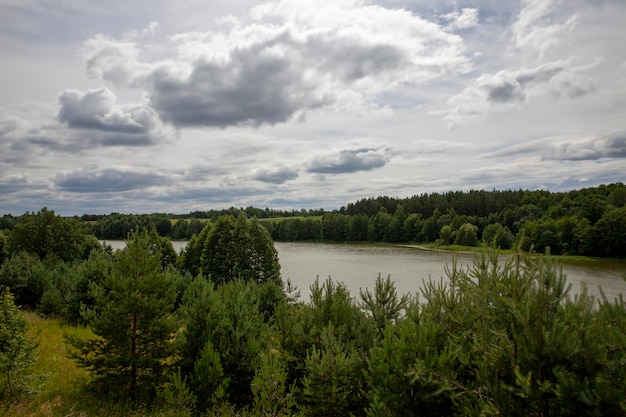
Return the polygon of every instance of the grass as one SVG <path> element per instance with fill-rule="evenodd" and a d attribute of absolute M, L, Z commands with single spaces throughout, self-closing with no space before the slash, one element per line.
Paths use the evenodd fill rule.
<path fill-rule="evenodd" d="M 19 401 L 12 404 L 0 404 L 0 416 L 5 417 L 116 417 L 173 416 L 177 414 L 166 411 L 141 409 L 126 403 L 119 403 L 98 399 L 86 388 L 90 378 L 87 371 L 77 366 L 66 354 L 65 334 L 89 336 L 93 333 L 87 328 L 64 325 L 60 320 L 43 318 L 27 311 L 24 315 L 27 321 L 27 335 L 35 338 L 38 344 L 37 352 L 38 358 L 34 366 L 28 371 L 33 378 L 33 387 L 37 392 L 30 394 L 23 394 Z"/>
<path fill-rule="evenodd" d="M 86 416 L 95 414 L 88 414 L 79 406 L 88 396 L 83 388 L 89 380 L 89 376 L 86 371 L 77 367 L 75 363 L 67 357 L 63 334 L 74 334 L 82 336 L 88 336 L 92 333 L 86 328 L 63 326 L 59 320 L 42 318 L 33 313 L 28 312 L 24 314 L 28 324 L 27 331 L 28 337 L 34 337 L 38 345 L 37 350 L 38 360 L 29 371 L 35 382 L 36 393 L 23 396 L 20 401 L 1 410 L 5 416 L 27 417 L 32 416 Z"/>

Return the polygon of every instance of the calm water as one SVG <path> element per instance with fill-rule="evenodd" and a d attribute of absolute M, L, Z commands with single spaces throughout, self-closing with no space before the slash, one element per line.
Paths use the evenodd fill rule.
<path fill-rule="evenodd" d="M 308 300 L 310 284 L 319 276 L 321 281 L 330 276 L 336 281 L 344 282 L 354 297 L 358 297 L 360 288 L 373 287 L 376 279 L 379 274 L 385 277 L 390 274 L 399 294 L 419 292 L 425 280 L 438 280 L 445 276 L 445 264 L 452 265 L 453 253 L 426 251 L 413 248 L 390 247 L 367 245 L 343 244 L 291 243 L 276 242 L 275 245 L 279 254 L 283 279 L 290 278 L 301 290 L 304 301 Z M 599 284 L 607 296 L 611 299 L 621 293 L 626 293 L 626 282 L 622 277 L 626 272 L 626 263 L 588 262 L 575 264 L 563 264 L 563 270 L 572 286 L 572 293 L 579 292 L 583 281 L 588 284 L 589 293 L 599 295 Z M 473 255 L 456 253 L 457 266 L 463 267 L 472 263 Z"/>
<path fill-rule="evenodd" d="M 390 274 L 399 294 L 419 292 L 424 280 L 439 279 L 446 276 L 444 268 L 446 264 L 451 264 L 453 253 L 427 251 L 411 248 L 393 247 L 353 244 L 294 243 L 276 242 L 275 246 L 278 252 L 284 281 L 288 278 L 300 289 L 303 301 L 309 301 L 309 287 L 318 276 L 322 281 L 330 276 L 334 281 L 343 282 L 349 290 L 353 297 L 358 297 L 360 288 L 372 288 L 379 273 L 384 277 Z M 572 286 L 572 292 L 579 292 L 583 282 L 588 284 L 589 293 L 599 295 L 598 286 L 602 286 L 603 291 L 610 299 L 626 291 L 626 282 L 622 277 L 626 272 L 626 263 L 606 262 L 580 262 L 563 264 L 563 270 Z M 454 254 L 459 266 L 466 266 L 472 263 L 472 254 Z M 174 241 L 173 246 L 179 252 L 185 246 L 186 242 Z M 123 241 L 110 241 L 114 248 L 124 247 Z"/>

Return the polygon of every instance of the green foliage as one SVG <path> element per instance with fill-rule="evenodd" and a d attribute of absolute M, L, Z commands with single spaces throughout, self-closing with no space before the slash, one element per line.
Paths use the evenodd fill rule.
<path fill-rule="evenodd" d="M 92 293 L 95 303 L 90 323 L 95 337 L 86 339 L 69 335 L 67 339 L 71 346 L 70 355 L 79 365 L 88 369 L 101 390 L 105 391 L 115 387 L 111 394 L 134 400 L 150 400 L 153 396 L 157 386 L 164 381 L 168 361 L 174 353 L 171 339 L 178 326 L 171 316 L 176 297 L 175 282 L 171 274 L 162 273 L 159 255 L 151 252 L 149 235 L 144 231 L 131 234 L 124 250 L 117 252 L 111 273 L 107 276 L 103 284 L 93 286 Z"/>
<path fill-rule="evenodd" d="M 200 263 L 203 274 L 210 277 L 212 281 L 219 285 L 239 278 L 261 284 L 273 280 L 280 282 L 280 266 L 277 253 L 270 235 L 255 219 L 249 219 L 241 215 L 236 218 L 229 216 L 221 216 L 211 225 L 203 245 Z"/>
<path fill-rule="evenodd" d="M 320 335 L 321 341 L 319 349 L 314 347 L 307 357 L 305 365 L 306 374 L 303 380 L 303 400 L 305 414 L 311 416 L 343 416 L 361 413 L 363 404 L 360 391 L 362 378 L 363 359 L 353 347 L 343 344 L 334 333 L 332 324 L 323 330 Z"/>
<path fill-rule="evenodd" d="M 210 405 L 220 404 L 223 400 L 227 399 L 228 391 L 227 391 L 230 380 L 225 374 L 219 352 L 214 349 L 211 341 L 209 339 L 201 351 L 199 356 L 194 363 L 192 378 L 193 389 L 198 403 L 198 407 L 202 409 Z"/>
<path fill-rule="evenodd" d="M 198 401 L 197 407 L 204 409 L 211 404 L 211 399 L 220 400 L 229 398 L 237 405 L 248 405 L 252 403 L 251 383 L 254 377 L 260 353 L 265 349 L 265 337 L 269 330 L 259 305 L 262 289 L 256 284 L 239 280 L 231 281 L 215 289 L 214 285 L 200 276 L 191 283 L 184 296 L 180 312 L 184 327 L 181 343 L 181 364 L 184 375 L 189 375 L 190 380 L 200 383 L 194 385 L 194 392 Z"/>
<path fill-rule="evenodd" d="M 180 368 L 178 371 L 172 375 L 167 383 L 163 387 L 160 392 L 160 396 L 167 406 L 172 409 L 175 410 L 178 417 L 184 417 L 191 416 L 194 409 L 196 399 L 188 386 L 186 378 L 182 378 Z"/>
<path fill-rule="evenodd" d="M 0 398 L 11 401 L 20 393 L 25 391 L 28 386 L 29 379 L 24 372 L 36 362 L 36 345 L 34 341 L 26 336 L 26 321 L 19 311 L 10 292 L 6 290 L 0 293 Z"/>
<path fill-rule="evenodd" d="M 455 239 L 456 233 L 457 232 L 453 233 L 452 228 L 448 225 L 446 224 L 442 226 L 439 234 L 439 238 L 437 242 L 438 243 L 442 245 L 449 245 L 453 243 Z"/>
<path fill-rule="evenodd" d="M 78 264 L 73 265 L 72 270 L 68 272 L 68 276 L 72 278 L 72 282 L 71 287 L 64 298 L 65 304 L 65 313 L 64 318 L 69 322 L 75 324 L 88 322 L 90 318 L 89 313 L 94 311 L 96 301 L 92 293 L 92 289 L 102 285 L 111 271 L 113 260 L 103 251 L 92 251 L 88 259 Z"/>
<path fill-rule="evenodd" d="M 55 214 L 53 210 L 49 210 L 44 207 L 37 213 L 25 213 L 10 232 L 9 237 L 9 252 L 12 254 L 23 251 L 36 255 L 41 259 L 51 256 L 66 261 L 86 258 L 92 249 L 99 248 L 99 244 L 93 236 L 88 235 L 76 219 L 65 219 Z"/>
<path fill-rule="evenodd" d="M 360 290 L 360 295 L 362 302 L 361 306 L 371 317 L 379 331 L 383 332 L 387 326 L 395 324 L 407 302 L 408 294 L 398 298 L 395 287 L 389 275 L 384 281 L 380 274 L 376 280 L 373 293 L 368 289 Z"/>
<path fill-rule="evenodd" d="M 295 410 L 297 406 L 296 398 L 297 390 L 295 383 L 288 385 L 287 380 L 287 370 L 284 363 L 275 352 L 268 351 L 260 357 L 260 364 L 255 374 L 251 387 L 254 398 L 254 411 L 256 415 L 271 417 L 284 417 L 297 415 Z"/>
<path fill-rule="evenodd" d="M 368 240 L 373 241 L 390 241 L 392 217 L 383 206 L 378 213 L 374 216 L 370 218 L 368 226 Z"/>
<path fill-rule="evenodd" d="M 206 239 L 211 229 L 211 223 L 208 223 L 201 231 L 198 235 L 194 234 L 189 241 L 178 260 L 180 269 L 185 273 L 189 273 L 193 277 L 198 276 L 201 272 L 201 259 Z"/>
<path fill-rule="evenodd" d="M 50 274 L 45 265 L 36 255 L 24 251 L 20 251 L 12 256 L 4 262 L 0 268 L 0 287 L 9 289 L 14 296 L 17 304 L 23 306 L 27 306 L 34 309 L 39 304 L 44 291 L 47 286 L 50 279 Z"/>
<path fill-rule="evenodd" d="M 477 236 L 478 229 L 475 225 L 468 223 L 464 223 L 459 229 L 456 234 L 454 243 L 458 245 L 469 246 L 478 246 L 479 242 Z"/>
<path fill-rule="evenodd" d="M 592 232 L 592 241 L 595 248 L 595 254 L 617 257 L 626 257 L 626 245 L 623 243 L 626 242 L 626 206 L 619 208 L 613 208 L 604 212 L 604 213 L 594 226 Z"/>
<path fill-rule="evenodd" d="M 0 265 L 3 265 L 2 264 L 7 257 L 8 255 L 8 244 L 9 246 L 8 240 L 3 232 L 0 229 Z"/>
<path fill-rule="evenodd" d="M 405 295 L 399 301 L 395 294 L 395 289 L 389 278 L 384 281 L 379 277 L 376 284 L 374 299 L 365 304 L 376 305 L 365 309 L 372 311 L 379 310 L 382 314 L 371 313 L 380 330 L 380 342 L 369 349 L 366 360 L 366 365 L 363 372 L 367 389 L 363 390 L 362 394 L 366 397 L 367 405 L 364 412 L 368 416 L 399 416 L 422 415 L 419 411 L 418 393 L 412 382 L 412 376 L 409 371 L 413 366 L 420 352 L 428 349 L 418 335 L 420 320 L 419 306 L 413 298 Z M 376 320 L 376 316 L 383 316 L 383 320 Z"/>
<path fill-rule="evenodd" d="M 511 232 L 508 228 L 499 223 L 494 223 L 486 226 L 483 231 L 482 236 L 483 241 L 497 248 L 504 249 L 511 249 L 515 242 L 515 238 Z"/>

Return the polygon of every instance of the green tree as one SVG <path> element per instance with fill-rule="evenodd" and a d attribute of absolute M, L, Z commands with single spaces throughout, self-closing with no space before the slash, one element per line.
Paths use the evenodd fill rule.
<path fill-rule="evenodd" d="M 3 232 L 0 229 L 0 267 L 6 258 L 8 253 L 8 240 Z"/>
<path fill-rule="evenodd" d="M 157 232 L 159 236 L 163 237 L 167 237 L 170 236 L 173 227 L 170 219 L 166 217 L 161 217 L 155 221 L 155 227 Z"/>
<path fill-rule="evenodd" d="M 213 403 L 229 398 L 238 405 L 249 405 L 252 401 L 251 383 L 254 377 L 259 356 L 265 347 L 264 337 L 269 330 L 259 306 L 262 287 L 252 282 L 234 280 L 215 288 L 214 284 L 199 276 L 194 280 L 185 293 L 180 311 L 183 327 L 181 349 L 181 365 L 183 372 L 192 382 L 192 387 L 197 399 L 197 406 L 201 411 Z"/>
<path fill-rule="evenodd" d="M 179 266 L 183 273 L 188 273 L 192 276 L 195 277 L 199 275 L 201 271 L 201 259 L 206 239 L 211 229 L 212 226 L 209 222 L 199 233 L 193 235 L 181 253 L 181 255 L 178 259 Z"/>
<path fill-rule="evenodd" d="M 456 235 L 454 243 L 458 245 L 469 246 L 477 246 L 479 242 L 477 236 L 478 227 L 470 223 L 466 223 L 461 226 Z"/>
<path fill-rule="evenodd" d="M 280 417 L 295 416 L 300 415 L 295 412 L 297 404 L 297 389 L 295 383 L 287 385 L 287 372 L 286 365 L 276 353 L 270 350 L 264 353 L 260 359 L 260 365 L 257 369 L 253 380 L 251 386 L 254 398 L 254 410 L 256 415 L 270 417 Z"/>
<path fill-rule="evenodd" d="M 176 294 L 174 277 L 169 271 L 161 272 L 160 254 L 151 252 L 150 235 L 144 230 L 130 235 L 123 250 L 117 252 L 112 271 L 101 285 L 94 287 L 93 294 L 95 299 L 94 316 L 90 322 L 95 338 L 67 337 L 71 346 L 70 355 L 79 365 L 89 369 L 102 390 L 114 388 L 113 392 L 135 400 L 152 398 L 156 387 L 163 382 L 168 360 L 173 354 L 171 339 L 177 327 L 172 315 Z"/>
<path fill-rule="evenodd" d="M 376 280 L 373 292 L 368 289 L 360 290 L 360 296 L 362 301 L 361 306 L 370 316 L 373 320 L 378 330 L 382 333 L 387 326 L 394 324 L 399 317 L 408 299 L 407 295 L 398 298 L 395 287 L 389 275 L 385 280 L 379 275 Z"/>
<path fill-rule="evenodd" d="M 189 222 L 185 220 L 181 219 L 177 221 L 172 227 L 171 234 L 171 238 L 174 240 L 187 240 L 190 236 L 188 235 L 189 227 Z"/>
<path fill-rule="evenodd" d="M 50 271 L 37 255 L 29 253 L 24 251 L 20 251 L 9 258 L 4 262 L 0 268 L 0 288 L 8 288 L 13 295 L 16 303 L 21 306 L 27 306 L 33 309 L 39 304 L 44 291 L 49 284 L 50 278 Z"/>
<path fill-rule="evenodd" d="M 200 263 L 203 274 L 210 277 L 212 281 L 219 285 L 230 281 L 239 278 L 259 284 L 272 280 L 280 282 L 280 265 L 278 261 L 278 255 L 268 231 L 255 219 L 248 219 L 241 213 L 237 218 L 229 215 L 221 216 L 211 226 L 203 245 Z"/>
<path fill-rule="evenodd" d="M 422 229 L 423 223 L 423 216 L 419 213 L 411 213 L 405 220 L 403 226 L 403 241 L 419 241 L 419 235 Z"/>
<path fill-rule="evenodd" d="M 452 231 L 452 229 L 449 225 L 446 225 L 442 226 L 439 234 L 439 238 L 437 242 L 438 244 L 445 245 L 449 245 L 453 243 L 455 239 L 456 234 L 457 233 Z"/>
<path fill-rule="evenodd" d="M 427 242 L 432 242 L 436 241 L 436 240 L 439 235 L 440 230 L 438 229 L 436 220 L 435 216 L 431 216 L 424 220 L 422 224 L 422 228 L 420 234 L 423 240 Z"/>
<path fill-rule="evenodd" d="M 512 248 L 515 241 L 515 238 L 511 232 L 508 228 L 503 226 L 499 223 L 494 223 L 486 226 L 483 231 L 482 236 L 484 242 L 495 245 L 495 247 L 503 249 L 508 249 Z"/>
<path fill-rule="evenodd" d="M 368 230 L 368 240 L 375 242 L 380 241 L 385 241 L 389 236 L 389 231 L 391 223 L 393 218 L 387 211 L 384 207 L 381 207 L 378 213 L 374 216 L 369 219 Z"/>
<path fill-rule="evenodd" d="M 358 415 L 362 413 L 362 401 L 360 391 L 362 378 L 363 360 L 353 346 L 347 346 L 335 336 L 332 325 L 323 329 L 320 336 L 322 344 L 320 348 L 313 347 L 306 360 L 306 374 L 303 380 L 303 400 L 305 407 L 305 415 L 316 417 L 321 416 L 337 417 L 351 415 Z"/>
<path fill-rule="evenodd" d="M 623 243 L 626 242 L 626 206 L 619 208 L 612 208 L 606 211 L 594 226 L 592 231 L 593 243 L 596 253 L 601 256 L 626 257 L 626 245 Z"/>
<path fill-rule="evenodd" d="M 15 304 L 13 297 L 9 291 L 5 290 L 0 293 L 0 371 L 1 375 L 0 392 L 0 398 L 7 398 L 12 401 L 15 396 L 25 388 L 28 382 L 28 378 L 24 376 L 24 371 L 33 365 L 36 360 L 36 345 L 34 341 L 26 336 L 26 321 Z"/>
<path fill-rule="evenodd" d="M 92 249 L 101 247 L 94 236 L 87 235 L 79 222 L 74 219 L 65 219 L 44 207 L 37 213 L 26 213 L 20 217 L 19 221 L 11 231 L 9 235 L 9 249 L 12 254 L 21 251 L 25 251 L 36 255 L 43 259 L 51 255 L 65 261 L 71 261 L 87 258 Z"/>

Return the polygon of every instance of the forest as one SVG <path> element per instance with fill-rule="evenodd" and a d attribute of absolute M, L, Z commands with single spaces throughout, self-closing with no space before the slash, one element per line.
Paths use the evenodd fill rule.
<path fill-rule="evenodd" d="M 494 243 L 502 249 L 510 249 L 518 242 L 526 252 L 531 248 L 542 254 L 548 247 L 554 255 L 579 255 L 603 257 L 626 257 L 626 205 L 626 187 L 622 182 L 566 192 L 530 191 L 478 191 L 423 194 L 403 199 L 384 197 L 363 199 L 333 211 L 315 210 L 281 210 L 232 207 L 226 210 L 194 211 L 186 215 L 166 214 L 134 214 L 84 215 L 78 219 L 99 239 L 123 239 L 137 227 L 155 229 L 159 235 L 175 240 L 188 240 L 195 234 L 199 234 L 206 222 L 223 215 L 238 216 L 241 212 L 250 218 L 257 218 L 268 230 L 275 241 L 359 241 L 401 243 L 425 243 L 445 245 L 479 246 L 481 242 Z M 0 230 L 10 228 L 18 218 L 4 216 L 0 221 Z"/>
<path fill-rule="evenodd" d="M 587 225 L 589 236 L 605 231 L 604 246 L 582 241 L 594 250 L 605 246 L 604 256 L 624 256 L 624 185 L 614 185 L 556 195 L 542 192 L 475 192 L 422 196 L 399 201 L 385 198 L 363 200 L 331 213 L 293 212 L 276 220 L 248 216 L 245 210 L 234 209 L 203 220 L 181 253 L 174 252 L 170 237 L 176 223 L 165 215 L 109 215 L 96 219 L 64 218 L 45 208 L 16 218 L 4 216 L 0 238 L 0 408 L 6 416 L 430 416 L 626 416 L 626 300 L 591 297 L 585 290 L 572 296 L 566 278 L 553 258 L 526 249 L 537 242 L 521 240 L 538 227 L 571 218 Z M 368 228 L 363 240 L 394 241 L 391 235 L 369 235 L 386 223 L 384 230 L 414 230 L 412 241 L 419 241 L 425 222 L 434 223 L 433 240 L 471 236 L 492 244 L 477 252 L 473 265 L 461 270 L 451 257 L 444 279 L 428 283 L 419 294 L 397 294 L 391 277 L 379 277 L 374 287 L 351 295 L 338 277 L 313 282 L 309 299 L 301 299 L 298 289 L 283 281 L 272 236 L 291 222 L 319 222 L 325 240 L 359 217 Z M 145 220 L 128 231 L 123 251 L 100 244 L 93 232 L 114 219 Z M 486 238 L 491 225 L 516 237 L 504 262 L 499 254 L 500 241 Z M 152 220 L 167 219 L 171 227 L 168 233 Z M 423 219 L 421 228 L 411 226 L 410 217 Z M 602 208 L 591 215 L 584 207 Z M 534 213 L 532 218 L 519 217 L 521 213 Z M 562 245 L 566 238 L 555 228 Z"/>

